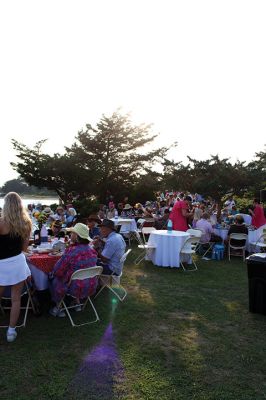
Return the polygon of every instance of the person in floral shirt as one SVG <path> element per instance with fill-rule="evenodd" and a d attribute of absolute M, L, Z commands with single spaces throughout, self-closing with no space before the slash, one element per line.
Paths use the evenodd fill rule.
<path fill-rule="evenodd" d="M 54 316 L 64 317 L 65 315 L 64 311 L 59 309 L 58 305 L 63 297 L 68 293 L 79 300 L 91 295 L 95 294 L 97 286 L 97 277 L 83 280 L 77 280 L 72 282 L 71 286 L 69 286 L 69 282 L 72 275 L 76 270 L 83 269 L 96 266 L 97 262 L 97 252 L 89 246 L 90 239 L 89 234 L 89 228 L 84 224 L 78 223 L 73 227 L 67 229 L 67 231 L 71 232 L 71 245 L 67 248 L 62 256 L 55 265 L 50 277 L 51 279 L 51 284 L 50 286 L 52 298 L 56 305 L 50 310 L 50 314 Z M 81 306 L 77 306 L 75 310 L 80 310 Z"/>

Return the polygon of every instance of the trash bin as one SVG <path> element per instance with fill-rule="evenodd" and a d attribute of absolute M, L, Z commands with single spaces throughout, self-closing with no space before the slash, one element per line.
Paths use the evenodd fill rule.
<path fill-rule="evenodd" d="M 249 311 L 253 313 L 257 313 L 261 314 L 266 315 L 266 253 L 258 253 L 250 255 L 247 259 L 248 285 L 249 285 Z"/>

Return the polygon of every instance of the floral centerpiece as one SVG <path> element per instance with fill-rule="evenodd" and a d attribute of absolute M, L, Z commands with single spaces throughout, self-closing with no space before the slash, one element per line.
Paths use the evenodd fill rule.
<path fill-rule="evenodd" d="M 36 211 L 33 215 L 33 216 L 35 219 L 37 223 L 40 230 L 41 230 L 43 224 L 46 223 L 48 218 L 46 214 L 45 213 Z"/>

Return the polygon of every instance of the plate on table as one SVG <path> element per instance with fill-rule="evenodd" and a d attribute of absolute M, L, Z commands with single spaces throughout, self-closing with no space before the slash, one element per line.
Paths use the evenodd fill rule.
<path fill-rule="evenodd" d="M 39 254 L 48 254 L 51 250 L 52 249 L 44 248 L 38 248 L 37 251 Z"/>
<path fill-rule="evenodd" d="M 64 253 L 60 252 L 49 252 L 48 255 L 53 256 L 60 256 Z"/>

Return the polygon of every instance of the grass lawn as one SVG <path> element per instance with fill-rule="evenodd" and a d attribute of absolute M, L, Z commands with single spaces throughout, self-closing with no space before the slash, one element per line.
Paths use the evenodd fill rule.
<path fill-rule="evenodd" d="M 248 312 L 248 285 L 246 264 L 236 257 L 231 261 L 208 261 L 198 260 L 198 271 L 185 273 L 181 270 L 155 267 L 149 261 L 136 267 L 133 262 L 137 252 L 132 252 L 125 266 L 122 281 L 129 294 L 123 303 L 116 300 L 107 289 L 94 301 L 101 319 L 98 323 L 78 328 L 72 328 L 68 319 L 60 319 L 45 315 L 38 317 L 29 314 L 27 328 L 18 330 L 19 336 L 13 344 L 6 343 L 5 330 L 0 330 L 0 354 L 1 358 L 0 395 L 1 400 L 62 399 L 160 399 L 233 400 L 266 400 L 266 317 Z M 117 358 L 115 364 L 108 365 L 103 360 L 105 355 Z M 119 365 L 118 373 L 112 377 L 113 365 Z M 98 350 L 108 332 L 109 340 Z M 86 368 L 91 370 L 86 376 Z"/>

